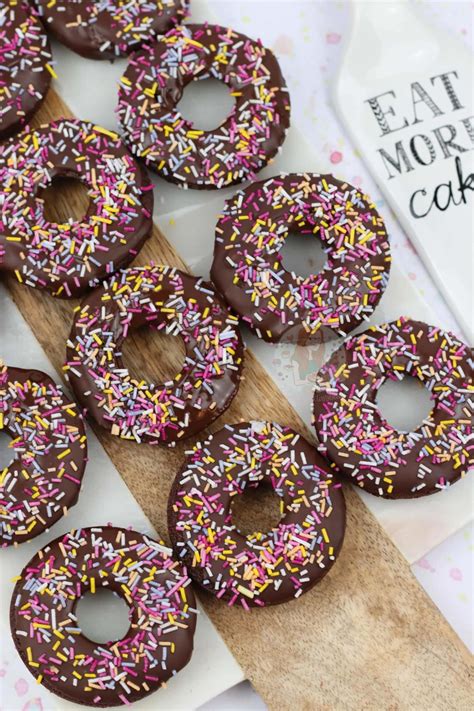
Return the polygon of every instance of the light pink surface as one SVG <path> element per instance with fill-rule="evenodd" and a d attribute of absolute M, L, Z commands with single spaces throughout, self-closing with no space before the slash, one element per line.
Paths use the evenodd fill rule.
<path fill-rule="evenodd" d="M 277 53 L 291 91 L 294 121 L 336 174 L 344 175 L 349 181 L 364 188 L 384 211 L 399 265 L 436 310 L 439 324 L 457 331 L 457 325 L 411 245 L 389 211 L 360 158 L 350 145 L 335 115 L 329 100 L 330 85 L 340 56 L 342 42 L 349 25 L 350 3 L 289 0 L 238 0 L 210 0 L 211 7 L 223 23 L 245 29 L 249 35 L 260 38 Z M 452 536 L 411 567 L 415 575 L 467 646 L 473 651 L 473 524 Z M 50 695 L 35 683 L 19 659 L 4 659 L 0 647 L 0 711 L 47 711 L 53 708 Z M 441 2 L 424 0 L 416 3 L 430 22 L 438 23 L 472 47 L 473 43 L 472 2 Z M 265 706 L 246 682 L 227 692 L 205 706 L 206 711 L 222 711 L 226 709 L 261 709 Z"/>

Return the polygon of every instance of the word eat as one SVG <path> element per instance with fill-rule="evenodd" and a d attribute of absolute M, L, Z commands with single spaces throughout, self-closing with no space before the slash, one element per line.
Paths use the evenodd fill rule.
<path fill-rule="evenodd" d="M 381 130 L 381 137 L 398 132 L 421 123 L 428 118 L 435 118 L 465 108 L 457 94 L 452 81 L 458 78 L 457 72 L 453 70 L 430 77 L 430 92 L 437 91 L 436 100 L 420 82 L 411 82 L 410 87 L 410 98 L 409 115 L 398 116 L 394 106 L 397 97 L 393 89 L 366 100 L 369 105 Z M 379 148 L 378 152 L 387 171 L 389 180 L 398 174 L 413 171 L 418 165 L 425 166 L 431 165 L 438 157 L 449 158 L 471 150 L 474 143 L 474 116 L 460 120 L 456 125 L 449 123 L 431 129 L 429 133 L 417 133 L 404 143 L 403 139 L 396 141 L 391 154 L 386 148 Z M 458 130 L 462 131 L 458 137 Z"/>

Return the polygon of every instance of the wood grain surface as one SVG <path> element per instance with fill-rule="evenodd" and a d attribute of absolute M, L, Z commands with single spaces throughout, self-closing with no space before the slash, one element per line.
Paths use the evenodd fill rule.
<path fill-rule="evenodd" d="M 347 709 L 381 709 L 460 710 L 472 708 L 472 662 L 468 651 L 413 577 L 408 564 L 352 488 L 345 487 L 348 521 L 345 543 L 338 562 L 318 586 L 298 600 L 281 606 L 244 613 L 200 592 L 202 603 L 249 679 L 272 710 Z M 120 441 L 92 423 L 93 429 L 131 491 L 157 530 L 167 539 L 166 522 L 167 497 L 172 480 L 182 462 L 188 442 L 172 450 Z M 277 417 L 280 422 L 301 431 L 310 441 L 315 439 L 253 355 L 247 351 L 244 381 L 231 407 L 211 428 L 213 432 L 225 423 Z M 10 293 L 55 367 L 61 372 L 73 311 L 78 302 L 56 300 L 39 291 L 24 287 L 8 276 L 5 280 Z M 169 337 L 163 342 L 148 333 L 136 332 L 127 340 L 126 359 L 134 371 L 159 382 L 164 374 L 169 375 L 180 361 L 181 345 Z M 135 263 L 143 265 L 150 260 L 186 269 L 186 265 L 157 228 Z M 72 114 L 58 96 L 51 90 L 35 124 Z M 69 185 L 61 210 L 82 199 Z M 250 524 L 259 527 L 258 507 L 248 507 L 252 511 Z"/>

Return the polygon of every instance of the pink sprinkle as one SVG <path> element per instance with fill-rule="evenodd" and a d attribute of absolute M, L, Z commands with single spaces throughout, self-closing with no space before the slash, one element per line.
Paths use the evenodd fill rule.
<path fill-rule="evenodd" d="M 337 164 L 341 162 L 343 158 L 343 154 L 341 152 L 337 151 L 333 151 L 330 155 L 330 160 L 332 164 Z"/>
<path fill-rule="evenodd" d="M 14 687 L 17 694 L 17 695 L 21 697 L 27 693 L 29 687 L 27 682 L 25 679 L 21 678 L 16 681 Z"/>

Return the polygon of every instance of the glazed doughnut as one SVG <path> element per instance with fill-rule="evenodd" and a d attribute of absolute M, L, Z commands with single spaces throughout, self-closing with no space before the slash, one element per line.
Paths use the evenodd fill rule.
<path fill-rule="evenodd" d="M 1 3 L 0 12 L 0 138 L 2 139 L 14 133 L 27 123 L 40 106 L 49 88 L 53 72 L 51 65 L 52 57 L 48 40 L 45 31 L 26 0 L 7 0 Z"/>
<path fill-rule="evenodd" d="M 226 410 L 238 390 L 243 362 L 243 347 L 237 321 L 214 291 L 211 284 L 168 266 L 151 265 L 122 271 L 87 298 L 77 312 L 68 344 L 66 372 L 77 399 L 98 423 L 119 437 L 141 443 L 174 445 L 181 439 L 199 432 Z M 157 385 L 135 380 L 123 364 L 121 347 L 130 330 L 144 325 L 181 337 L 184 343 L 186 356 L 182 370 L 172 381 Z"/>
<path fill-rule="evenodd" d="M 0 250 L 5 254 L 0 260 L 0 270 L 11 272 L 21 283 L 47 291 L 54 296 L 65 298 L 75 297 L 98 284 L 110 274 L 132 261 L 151 232 L 153 200 L 152 187 L 143 171 L 116 134 L 87 122 L 74 119 L 62 119 L 33 131 L 26 131 L 0 147 Z M 86 184 L 91 204 L 82 220 L 58 224 L 46 220 L 41 192 L 58 176 L 76 178 Z"/>
<path fill-rule="evenodd" d="M 372 202 L 356 188 L 330 175 L 304 174 L 284 174 L 249 186 L 228 200 L 216 228 L 216 238 L 211 277 L 217 289 L 246 324 L 261 338 L 269 342 L 290 341 L 304 344 L 323 341 L 348 332 L 372 314 L 387 285 L 390 267 L 390 249 L 384 223 Z M 320 238 L 327 257 L 327 263 L 320 273 L 303 278 L 285 269 L 281 251 L 290 231 Z"/>
<path fill-rule="evenodd" d="M 284 141 L 290 120 L 290 103 L 288 91 L 278 63 L 271 51 L 249 38 L 230 29 L 208 24 L 182 26 L 172 30 L 152 47 L 134 55 L 120 83 L 118 114 L 126 140 L 134 154 L 162 177 L 185 188 L 217 189 L 251 179 L 275 156 Z M 214 78 L 226 84 L 235 100 L 235 107 L 224 123 L 213 131 L 200 130 L 182 116 L 176 107 L 190 81 Z"/>
<path fill-rule="evenodd" d="M 119 56 L 127 55 L 144 44 L 153 41 L 156 36 L 166 33 L 172 26 L 184 18 L 188 9 L 188 0 L 36 0 L 40 14 L 46 26 L 56 37 L 59 41 L 75 52 L 87 58 L 98 59 L 113 59 Z"/>
<path fill-rule="evenodd" d="M 104 707 L 130 704 L 155 691 L 187 664 L 191 657 L 196 620 L 196 605 L 189 578 L 162 541 L 155 541 L 135 531 L 107 526 L 75 530 L 54 540 L 33 557 L 17 579 L 11 600 L 10 617 L 13 640 L 23 661 L 38 682 L 63 699 L 84 705 Z M 102 644 L 93 642 L 81 632 L 76 615 L 78 600 L 88 592 L 94 593 L 98 588 L 106 588 L 125 600 L 129 607 L 130 628 L 124 638 Z"/>
<path fill-rule="evenodd" d="M 370 328 L 362 334 L 348 339 L 317 374 L 314 402 L 314 426 L 326 455 L 351 481 L 372 494 L 388 498 L 408 498 L 424 496 L 447 488 L 463 476 L 474 462 L 474 449 L 472 438 L 474 414 L 472 350 L 453 335 L 438 328 L 404 318 L 394 322 Z M 398 381 L 407 376 L 415 377 L 429 390 L 434 408 L 416 430 L 407 432 L 397 430 L 384 419 L 377 406 L 377 394 L 380 387 L 387 379 Z"/>
<path fill-rule="evenodd" d="M 83 422 L 76 405 L 69 400 L 49 376 L 42 372 L 9 367 L 0 363 L 0 430 L 11 438 L 12 462 L 0 472 L 0 548 L 27 541 L 48 529 L 55 523 L 77 502 L 87 459 L 87 443 Z"/>
<path fill-rule="evenodd" d="M 319 581 L 331 568 L 342 546 L 345 528 L 345 505 L 341 485 L 335 482 L 329 466 L 305 439 L 290 428 L 267 422 L 251 422 L 225 427 L 189 452 L 185 464 L 175 479 L 170 496 L 168 508 L 169 532 L 177 558 L 182 560 L 192 578 L 206 590 L 233 605 L 249 608 L 281 603 L 298 597 Z M 265 484 L 270 485 L 281 500 L 281 522 L 270 531 L 244 536 L 232 520 L 232 499 L 245 491 Z"/>

